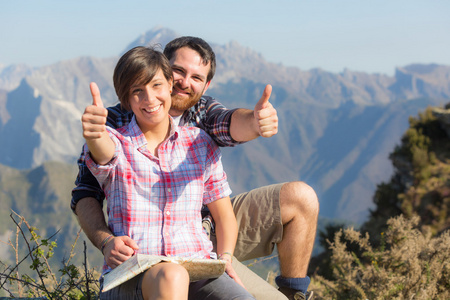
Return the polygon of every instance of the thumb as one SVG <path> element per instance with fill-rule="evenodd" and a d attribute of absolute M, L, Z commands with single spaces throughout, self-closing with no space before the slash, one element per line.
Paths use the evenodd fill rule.
<path fill-rule="evenodd" d="M 101 98 L 99 89 L 96 83 L 95 82 L 91 82 L 90 87 L 90 89 L 93 101 L 93 105 L 97 106 L 98 107 L 104 107 Z"/>
<path fill-rule="evenodd" d="M 266 108 L 268 103 L 269 103 L 269 99 L 271 95 L 272 90 L 272 86 L 270 84 L 266 85 L 266 86 L 260 99 L 256 105 L 255 107 L 255 111 L 257 111 Z"/>
<path fill-rule="evenodd" d="M 139 248 L 137 244 L 134 240 L 127 236 L 124 236 L 123 239 L 123 241 L 126 245 L 135 250 L 138 250 Z"/>

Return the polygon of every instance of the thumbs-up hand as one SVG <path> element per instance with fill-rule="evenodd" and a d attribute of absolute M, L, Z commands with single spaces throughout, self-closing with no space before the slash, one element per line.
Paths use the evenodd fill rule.
<path fill-rule="evenodd" d="M 258 102 L 255 106 L 254 111 L 254 117 L 257 122 L 258 126 L 258 131 L 260 136 L 268 138 L 274 136 L 278 131 L 278 118 L 276 109 L 272 105 L 269 101 L 270 96 L 272 91 L 272 85 L 267 85 L 264 91 L 262 96 Z"/>
<path fill-rule="evenodd" d="M 100 92 L 98 87 L 96 83 L 92 82 L 90 85 L 90 89 L 93 101 L 91 105 L 87 106 L 81 118 L 83 131 L 83 137 L 87 140 L 91 140 L 100 138 L 106 131 L 107 110 L 104 108 L 103 103 L 100 96 Z"/>

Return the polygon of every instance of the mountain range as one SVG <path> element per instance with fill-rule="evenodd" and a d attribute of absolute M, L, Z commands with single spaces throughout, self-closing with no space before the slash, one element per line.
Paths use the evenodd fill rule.
<path fill-rule="evenodd" d="M 321 217 L 340 218 L 359 223 L 365 220 L 372 205 L 372 197 L 377 184 L 389 179 L 393 170 L 388 158 L 408 126 L 408 116 L 416 115 L 427 106 L 441 106 L 450 101 L 450 66 L 431 64 L 416 64 L 396 68 L 394 76 L 345 70 L 338 74 L 319 69 L 303 70 L 266 61 L 261 54 L 234 41 L 224 45 L 211 43 L 217 57 L 217 72 L 207 94 L 216 98 L 229 108 L 238 107 L 253 108 L 267 83 L 273 86 L 271 102 L 278 111 L 279 121 L 279 134 L 269 139 L 261 138 L 238 147 L 223 149 L 224 163 L 233 192 L 237 193 L 268 184 L 287 181 L 304 180 L 316 190 L 321 204 Z M 50 161 L 55 161 L 74 166 L 83 145 L 80 119 L 85 107 L 91 103 L 89 83 L 94 80 L 99 86 L 105 106 L 118 103 L 111 80 L 115 64 L 122 53 L 117 56 L 105 58 L 83 56 L 36 68 L 23 65 L 0 67 L 0 164 L 23 173 L 35 169 Z M 124 51 L 138 45 L 159 45 L 161 48 L 178 34 L 167 28 L 154 28 L 124 47 Z M 64 198 L 69 209 L 70 191 L 69 187 L 66 195 L 57 195 Z M 74 175 L 69 185 L 73 186 Z"/>

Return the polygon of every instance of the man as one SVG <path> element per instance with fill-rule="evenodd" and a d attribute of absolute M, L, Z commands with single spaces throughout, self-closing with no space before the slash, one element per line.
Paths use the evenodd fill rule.
<path fill-rule="evenodd" d="M 290 299 L 304 299 L 309 283 L 307 272 L 315 237 L 319 207 L 317 197 L 313 189 L 304 183 L 299 181 L 262 187 L 232 198 L 234 211 L 239 225 L 239 235 L 234 254 L 239 261 L 265 256 L 271 254 L 276 244 L 279 256 L 281 276 L 275 278 L 280 291 Z M 216 66 L 215 55 L 210 46 L 202 39 L 191 37 L 181 37 L 170 42 L 164 49 L 164 53 L 169 60 L 174 73 L 174 84 L 170 114 L 181 125 L 192 125 L 204 129 L 215 141 L 220 146 L 232 146 L 254 139 L 259 136 L 270 137 L 278 132 L 278 120 L 276 111 L 270 103 L 271 85 L 267 86 L 261 98 L 255 106 L 254 110 L 240 109 L 228 110 L 212 98 L 204 96 L 214 75 Z M 79 162 L 80 169 L 73 195 L 71 206 L 78 217 L 79 223 L 92 243 L 98 248 L 102 248 L 107 264 L 111 267 L 115 267 L 130 257 L 136 248 L 135 242 L 128 237 L 113 237 L 103 246 L 102 241 L 112 234 L 106 225 L 102 210 L 102 203 L 104 196 L 95 179 L 86 168 L 82 157 Z M 128 123 L 131 118 L 129 113 L 117 106 L 108 109 L 108 125 L 118 128 Z M 254 278 L 246 279 L 245 269 L 240 266 L 236 270 L 249 291 L 260 299 L 277 299 L 265 292 L 260 297 L 257 293 L 262 290 L 259 283 L 255 284 Z"/>

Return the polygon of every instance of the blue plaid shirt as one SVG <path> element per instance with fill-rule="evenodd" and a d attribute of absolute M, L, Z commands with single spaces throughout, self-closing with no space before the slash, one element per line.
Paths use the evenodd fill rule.
<path fill-rule="evenodd" d="M 230 134 L 230 126 L 232 113 L 237 109 L 229 110 L 213 98 L 208 96 L 202 96 L 198 103 L 189 109 L 185 111 L 180 120 L 179 126 L 192 126 L 201 128 L 210 135 L 217 145 L 224 147 L 232 147 L 241 143 L 233 140 Z M 98 200 L 102 205 L 105 195 L 98 182 L 86 165 L 83 151 L 78 161 L 79 172 L 75 182 L 76 187 L 72 191 L 71 209 L 75 212 L 75 207 L 79 200 L 88 197 L 92 197 Z M 133 116 L 133 112 L 122 109 L 120 104 L 108 108 L 107 125 L 114 128 L 119 128 L 129 124 Z"/>

